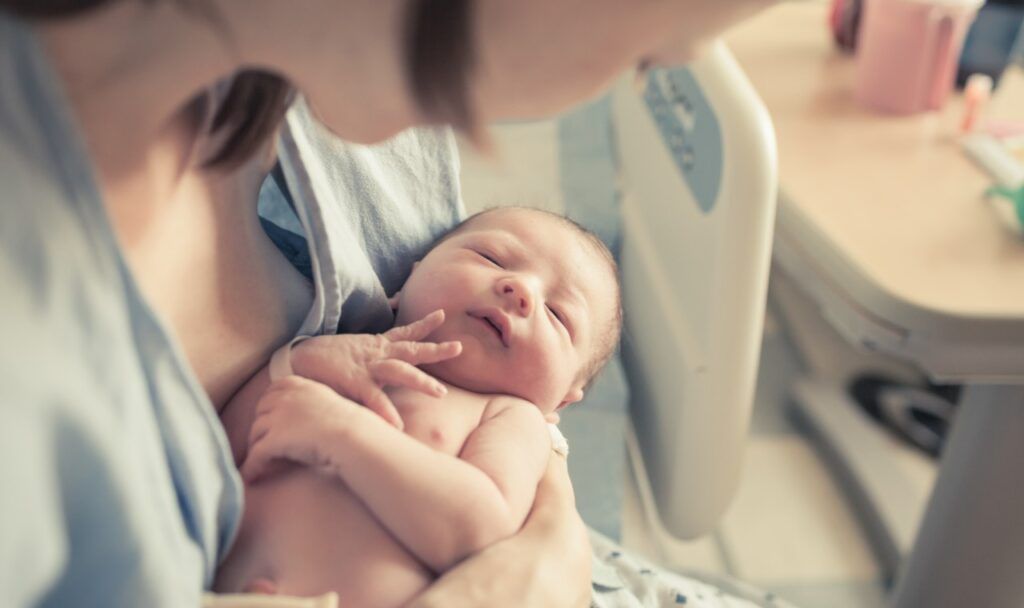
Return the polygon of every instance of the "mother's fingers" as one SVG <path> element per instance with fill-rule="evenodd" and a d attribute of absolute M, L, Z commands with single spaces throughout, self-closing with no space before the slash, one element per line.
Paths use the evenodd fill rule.
<path fill-rule="evenodd" d="M 444 311 L 440 309 L 431 313 L 419 320 L 407 325 L 395 327 L 384 333 L 383 336 L 392 341 L 419 341 L 425 339 L 428 335 L 439 327 L 444 323 L 445 315 Z"/>
<path fill-rule="evenodd" d="M 395 342 L 386 348 L 387 356 L 393 359 L 398 359 L 414 365 L 436 363 L 456 357 L 461 354 L 462 348 L 461 342 L 457 341 L 438 343 L 404 341 L 402 342 Z"/>

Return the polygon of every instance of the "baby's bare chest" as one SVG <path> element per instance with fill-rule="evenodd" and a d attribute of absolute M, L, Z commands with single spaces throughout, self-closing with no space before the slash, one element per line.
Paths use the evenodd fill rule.
<path fill-rule="evenodd" d="M 405 433 L 441 452 L 456 456 L 460 453 L 468 437 L 482 422 L 489 397 L 452 389 L 446 397 L 436 398 L 406 389 L 389 391 L 389 394 L 405 425 Z"/>

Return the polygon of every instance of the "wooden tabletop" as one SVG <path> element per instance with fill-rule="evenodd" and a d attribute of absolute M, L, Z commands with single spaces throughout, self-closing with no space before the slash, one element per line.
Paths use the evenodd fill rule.
<path fill-rule="evenodd" d="M 780 230 L 789 216 L 812 228 L 833 257 L 874 283 L 882 293 L 914 308 L 963 319 L 1024 319 L 1024 242 L 1003 227 L 981 195 L 993 180 L 964 156 L 955 140 L 963 104 L 957 93 L 942 111 L 905 117 L 884 116 L 861 107 L 853 98 L 855 59 L 835 49 L 826 25 L 827 2 L 783 3 L 729 33 L 725 39 L 768 107 L 777 131 L 780 179 Z M 988 117 L 1024 121 L 1024 75 L 1016 67 L 1005 74 L 989 107 Z"/>

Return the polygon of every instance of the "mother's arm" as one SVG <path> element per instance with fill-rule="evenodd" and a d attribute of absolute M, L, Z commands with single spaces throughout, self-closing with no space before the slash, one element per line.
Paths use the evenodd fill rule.
<path fill-rule="evenodd" d="M 465 608 L 492 607 L 583 608 L 589 605 L 591 552 L 586 529 L 575 508 L 573 492 L 565 458 L 552 455 L 547 471 L 538 488 L 534 506 L 523 528 L 515 536 L 495 544 L 449 571 L 405 608 Z"/>

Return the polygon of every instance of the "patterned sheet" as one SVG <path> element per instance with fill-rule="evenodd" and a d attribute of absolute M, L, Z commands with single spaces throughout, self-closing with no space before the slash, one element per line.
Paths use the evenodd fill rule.
<path fill-rule="evenodd" d="M 708 582 L 662 569 L 618 547 L 615 543 L 592 531 L 591 540 L 594 551 L 592 568 L 593 586 L 591 608 L 653 608 L 686 606 L 692 608 L 796 608 L 770 593 L 761 592 L 734 581 L 720 581 Z"/>

